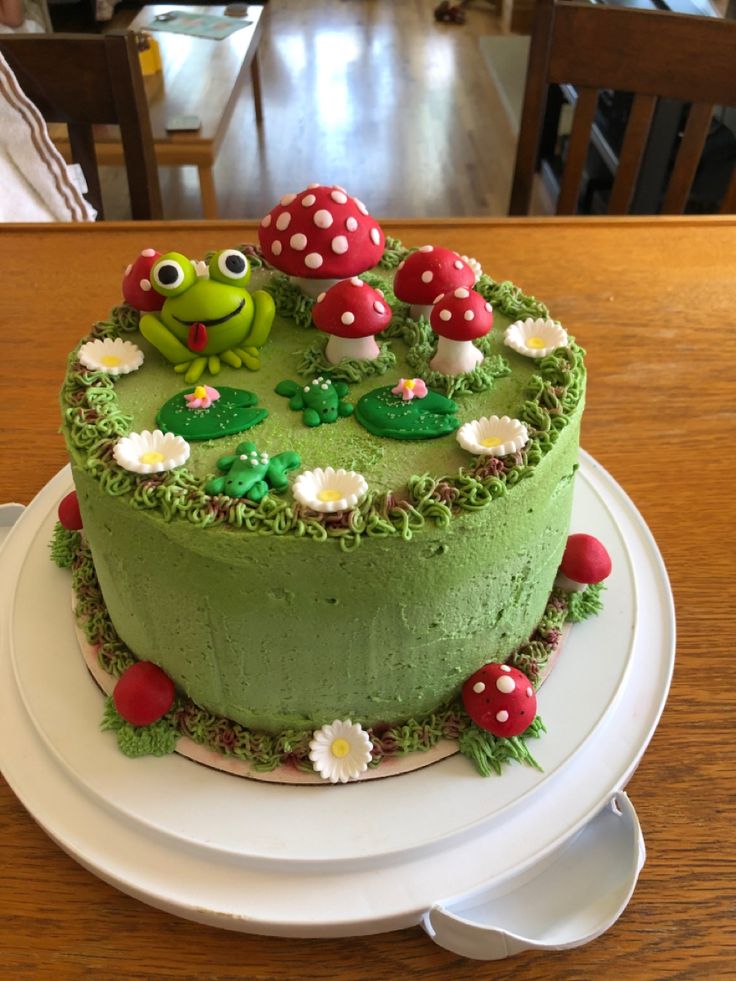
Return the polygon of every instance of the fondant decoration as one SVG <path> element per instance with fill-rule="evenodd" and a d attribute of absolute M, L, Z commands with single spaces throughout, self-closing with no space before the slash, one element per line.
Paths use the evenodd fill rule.
<path fill-rule="evenodd" d="M 246 498 L 256 503 L 262 499 L 271 489 L 279 493 L 284 491 L 288 486 L 287 472 L 300 466 L 302 458 L 296 453 L 288 450 L 271 458 L 267 452 L 259 452 L 253 442 L 245 442 L 238 445 L 234 454 L 222 457 L 217 462 L 218 469 L 226 475 L 212 479 L 205 484 L 205 492 L 212 495 L 223 494 L 236 498 Z"/>
<path fill-rule="evenodd" d="M 396 297 L 402 301 L 410 304 L 409 316 L 416 321 L 421 316 L 429 318 L 434 301 L 440 296 L 459 287 L 471 288 L 476 280 L 475 273 L 469 265 L 457 252 L 444 248 L 426 245 L 411 254 L 398 266 L 393 286 Z"/>
<path fill-rule="evenodd" d="M 404 440 L 430 439 L 454 432 L 460 425 L 456 415 L 459 406 L 453 401 L 430 389 L 424 397 L 408 400 L 396 397 L 390 385 L 375 389 L 361 397 L 356 406 L 355 417 L 361 425 L 376 436 Z"/>
<path fill-rule="evenodd" d="M 337 283 L 319 295 L 312 311 L 312 318 L 318 329 L 330 336 L 324 352 L 328 362 L 338 364 L 344 359 L 375 360 L 381 353 L 374 336 L 386 328 L 391 320 L 392 312 L 381 291 L 374 289 L 355 276 Z"/>
<path fill-rule="evenodd" d="M 476 725 L 498 737 L 514 737 L 524 732 L 534 720 L 537 711 L 536 696 L 530 680 L 518 669 L 504 664 L 490 663 L 475 672 L 463 685 L 462 696 L 466 711 Z"/>
<path fill-rule="evenodd" d="M 131 433 L 117 441 L 113 449 L 113 455 L 117 463 L 126 470 L 142 474 L 160 473 L 183 465 L 190 456 L 190 446 L 182 437 L 170 432 L 165 433 L 157 429 L 152 432 L 145 430 L 140 433 Z"/>
<path fill-rule="evenodd" d="M 268 409 L 256 405 L 259 397 L 251 391 L 224 386 L 215 389 L 209 386 L 198 386 L 193 389 L 179 393 L 167 401 L 158 411 L 156 422 L 162 431 L 176 434 L 190 441 L 199 441 L 221 438 L 248 430 L 268 417 Z"/>
<path fill-rule="evenodd" d="M 604 545 L 592 535 L 581 533 L 569 535 L 556 581 L 557 586 L 573 591 L 582 591 L 589 585 L 600 583 L 610 575 L 612 567 L 610 555 Z"/>
<path fill-rule="evenodd" d="M 287 194 L 261 221 L 258 232 L 260 245 L 265 258 L 273 267 L 293 277 L 297 277 L 304 292 L 314 297 L 337 281 L 358 275 L 376 265 L 382 256 L 385 240 L 383 232 L 361 201 L 351 196 L 341 186 L 312 184 L 297 194 Z"/>
<path fill-rule="evenodd" d="M 478 292 L 461 287 L 436 299 L 430 317 L 430 325 L 439 338 L 437 352 L 430 362 L 431 368 L 445 375 L 452 376 L 469 372 L 483 361 L 483 353 L 471 342 L 484 336 L 491 330 L 493 323 L 492 306 Z"/>
<path fill-rule="evenodd" d="M 349 719 L 345 721 L 336 720 L 316 731 L 309 745 L 310 749 L 309 756 L 314 768 L 325 779 L 334 784 L 357 779 L 367 768 L 372 756 L 372 745 L 368 733 L 358 724 L 353 724 Z"/>
<path fill-rule="evenodd" d="M 457 439 L 461 446 L 473 454 L 500 457 L 516 452 L 528 442 L 529 437 L 527 427 L 518 420 L 507 416 L 499 417 L 494 415 L 490 417 L 482 417 L 464 424 L 457 433 Z"/>
<path fill-rule="evenodd" d="M 353 405 L 345 400 L 349 390 L 348 385 L 342 381 L 335 381 L 320 375 L 305 386 L 291 380 L 285 380 L 278 383 L 275 389 L 276 393 L 289 399 L 289 407 L 294 411 L 301 411 L 303 421 L 309 428 L 328 423 L 334 423 L 338 418 L 350 416 L 354 410 Z"/>
<path fill-rule="evenodd" d="M 269 335 L 274 315 L 274 302 L 269 293 L 260 290 L 250 294 L 246 288 L 250 275 L 250 266 L 245 255 L 234 248 L 214 253 L 207 267 L 196 267 L 184 255 L 174 252 L 165 253 L 154 265 L 151 274 L 152 288 L 166 299 L 160 313 L 146 313 L 140 319 L 140 333 L 191 383 L 197 382 L 205 370 L 214 375 L 220 371 L 223 362 L 235 368 L 245 367 L 254 371 L 260 367 L 259 348 L 264 345 Z"/>
<path fill-rule="evenodd" d="M 138 369 L 142 365 L 144 358 L 143 353 L 139 347 L 131 342 L 120 338 L 105 338 L 86 342 L 80 348 L 77 355 L 80 362 L 87 368 L 94 371 L 99 371 L 112 376 L 117 376 L 130 373 Z"/>
<path fill-rule="evenodd" d="M 77 531 L 82 529 L 83 525 L 76 491 L 71 491 L 60 502 L 58 508 L 58 519 L 63 528 L 68 531 Z"/>
<path fill-rule="evenodd" d="M 160 257 L 162 253 L 150 248 L 143 250 L 135 261 L 126 268 L 122 283 L 122 292 L 125 302 L 139 312 L 150 312 L 160 310 L 164 302 L 164 297 L 152 289 L 151 278 L 151 271 L 154 264 Z"/>
<path fill-rule="evenodd" d="M 303 505 L 315 511 L 326 513 L 348 510 L 356 507 L 365 496 L 368 490 L 367 482 L 361 474 L 343 469 L 335 470 L 331 467 L 302 472 L 296 479 L 293 486 L 294 497 Z"/>
<path fill-rule="evenodd" d="M 483 274 L 482 266 L 478 260 L 473 257 L 470 257 L 466 255 L 461 255 L 462 260 L 468 264 L 474 273 L 476 283 L 478 282 Z"/>
<path fill-rule="evenodd" d="M 147 726 L 161 719 L 172 707 L 175 697 L 175 690 L 173 682 L 161 668 L 149 661 L 139 661 L 127 668 L 118 680 L 113 693 L 113 701 L 118 714 L 127 722 L 136 726 Z"/>
<path fill-rule="evenodd" d="M 428 390 L 426 383 L 420 378 L 415 378 L 407 379 L 401 378 L 396 386 L 391 389 L 392 394 L 399 396 L 405 401 L 410 401 L 415 398 L 422 398 L 426 397 Z"/>
<path fill-rule="evenodd" d="M 548 318 L 519 320 L 511 324 L 504 333 L 504 343 L 522 355 L 537 359 L 547 356 L 557 349 L 566 346 L 569 342 L 567 333 L 559 323 Z"/>

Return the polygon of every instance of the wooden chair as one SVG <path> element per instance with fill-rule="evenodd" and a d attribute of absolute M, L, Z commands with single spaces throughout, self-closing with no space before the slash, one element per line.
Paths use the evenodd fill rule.
<path fill-rule="evenodd" d="M 600 89 L 634 94 L 608 202 L 608 214 L 623 214 L 630 211 L 652 124 L 661 98 L 691 105 L 659 209 L 664 213 L 681 213 L 687 203 L 715 106 L 736 106 L 736 21 L 552 0 L 539 0 L 531 43 L 509 214 L 528 214 L 535 171 L 539 168 L 548 95 L 552 86 L 569 86 L 576 104 L 557 204 L 557 214 L 576 214 L 591 137 L 597 135 L 594 128 Z M 721 212 L 736 212 L 736 174 L 734 170 L 722 201 Z"/>
<path fill-rule="evenodd" d="M 100 183 L 94 144 L 92 124 L 117 124 L 120 129 L 130 195 L 132 217 L 137 220 L 162 218 L 160 189 L 149 114 L 135 39 L 131 32 L 111 32 L 104 35 L 0 35 L 0 48 L 26 95 L 37 107 L 48 123 L 66 123 L 68 128 L 72 159 L 81 166 L 88 186 L 88 199 L 103 219 Z"/>

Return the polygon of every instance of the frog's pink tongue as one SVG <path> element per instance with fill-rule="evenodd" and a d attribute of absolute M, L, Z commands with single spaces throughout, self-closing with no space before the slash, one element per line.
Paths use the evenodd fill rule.
<path fill-rule="evenodd" d="M 189 327 L 188 340 L 188 346 L 190 350 L 197 352 L 203 351 L 207 344 L 208 339 L 207 328 L 203 323 L 194 323 Z"/>

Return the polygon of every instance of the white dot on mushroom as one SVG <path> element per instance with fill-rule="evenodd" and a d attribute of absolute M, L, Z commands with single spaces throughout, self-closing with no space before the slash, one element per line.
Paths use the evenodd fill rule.
<path fill-rule="evenodd" d="M 280 200 L 280 204 L 284 207 L 286 207 L 292 203 L 296 198 L 296 194 L 290 193 L 283 196 Z"/>
<path fill-rule="evenodd" d="M 139 285 L 141 289 L 145 292 L 151 291 L 151 282 L 147 279 L 141 279 Z"/>
<path fill-rule="evenodd" d="M 452 316 L 451 312 L 448 310 L 442 310 L 439 314 L 440 319 L 446 322 L 450 320 Z"/>
<path fill-rule="evenodd" d="M 316 269 L 321 267 L 323 263 L 323 257 L 317 253 L 309 253 L 305 258 L 305 264 L 308 268 L 312 269 Z"/>
<path fill-rule="evenodd" d="M 346 229 L 351 232 L 357 230 L 358 226 L 358 220 L 351 216 L 346 219 L 345 224 Z"/>
<path fill-rule="evenodd" d="M 421 274 L 421 281 L 426 284 L 430 283 L 434 278 L 434 272 L 427 270 Z"/>
<path fill-rule="evenodd" d="M 421 247 L 420 247 L 418 251 L 420 252 L 424 252 L 424 253 L 433 251 L 434 246 L 430 245 L 426 245 Z"/>
<path fill-rule="evenodd" d="M 467 310 L 464 314 L 464 318 L 466 321 L 470 321 L 474 320 L 475 316 L 474 312 L 471 310 Z"/>
<path fill-rule="evenodd" d="M 342 314 L 340 319 L 343 324 L 347 326 L 352 325 L 355 321 L 355 316 L 351 311 L 347 311 Z"/>
<path fill-rule="evenodd" d="M 373 305 L 374 310 L 378 313 L 382 315 L 385 311 L 385 307 L 379 301 L 375 301 Z"/>
<path fill-rule="evenodd" d="M 331 242 L 331 249 L 335 254 L 342 255 L 348 251 L 349 244 L 347 238 L 344 236 L 335 236 Z"/>
<path fill-rule="evenodd" d="M 314 194 L 309 194 L 302 198 L 301 202 L 302 206 L 306 207 L 310 207 L 315 204 L 316 198 Z"/>
<path fill-rule="evenodd" d="M 273 254 L 277 256 L 281 254 L 282 250 L 282 243 L 277 240 L 272 245 L 272 250 Z"/>
<path fill-rule="evenodd" d="M 497 678 L 496 685 L 497 690 L 504 694 L 508 694 L 515 690 L 516 684 L 513 678 L 505 676 Z"/>
<path fill-rule="evenodd" d="M 473 686 L 473 693 L 480 694 L 485 691 L 486 686 L 484 682 L 478 681 Z"/>
<path fill-rule="evenodd" d="M 325 209 L 320 209 L 314 213 L 313 218 L 314 224 L 318 227 L 326 229 L 330 227 L 333 223 L 333 218 L 330 212 Z"/>
<path fill-rule="evenodd" d="M 306 248 L 307 242 L 306 236 L 302 233 L 295 233 L 290 239 L 290 243 L 291 247 L 298 251 L 302 251 Z"/>
<path fill-rule="evenodd" d="M 364 281 L 357 277 L 352 277 L 350 280 L 351 285 L 358 287 L 364 287 Z"/>
<path fill-rule="evenodd" d="M 272 221 L 272 217 L 269 213 L 261 220 L 261 226 L 265 228 L 270 227 Z"/>
<path fill-rule="evenodd" d="M 278 217 L 276 221 L 276 227 L 279 231 L 283 231 L 287 229 L 291 221 L 291 214 L 288 212 L 282 212 Z"/>
<path fill-rule="evenodd" d="M 456 298 L 463 299 L 468 298 L 470 294 L 468 290 L 462 287 L 461 287 L 454 290 L 454 295 Z"/>
<path fill-rule="evenodd" d="M 347 203 L 347 195 L 340 191 L 334 190 L 330 193 L 330 196 L 335 203 L 339 204 L 343 204 Z"/>
<path fill-rule="evenodd" d="M 510 714 L 505 710 L 501 710 L 497 712 L 495 717 L 498 722 L 503 723 L 507 722 Z"/>
<path fill-rule="evenodd" d="M 370 237 L 371 241 L 374 245 L 378 245 L 380 242 L 380 234 L 377 228 L 375 227 L 370 230 Z"/>

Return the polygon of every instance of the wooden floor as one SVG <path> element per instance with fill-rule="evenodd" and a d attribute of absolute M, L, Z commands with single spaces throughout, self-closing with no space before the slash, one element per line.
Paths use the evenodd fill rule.
<path fill-rule="evenodd" d="M 216 182 L 221 218 L 259 218 L 284 194 L 312 182 L 339 183 L 364 200 L 375 216 L 392 217 L 500 215 L 506 213 L 515 143 L 507 119 L 480 52 L 478 36 L 499 33 L 501 26 L 492 6 L 484 0 L 471 0 L 465 26 L 437 23 L 432 16 L 437 0 L 269 0 L 268 22 L 260 51 L 265 120 L 260 130 L 256 127 L 250 90 L 243 93 L 216 166 Z M 160 170 L 166 219 L 188 219 L 202 217 L 198 183 L 194 168 L 168 168 Z M 107 218 L 126 218 L 125 184 L 119 173 L 106 174 Z M 113 23 L 118 27 L 131 19 L 135 12 L 121 10 Z"/>

